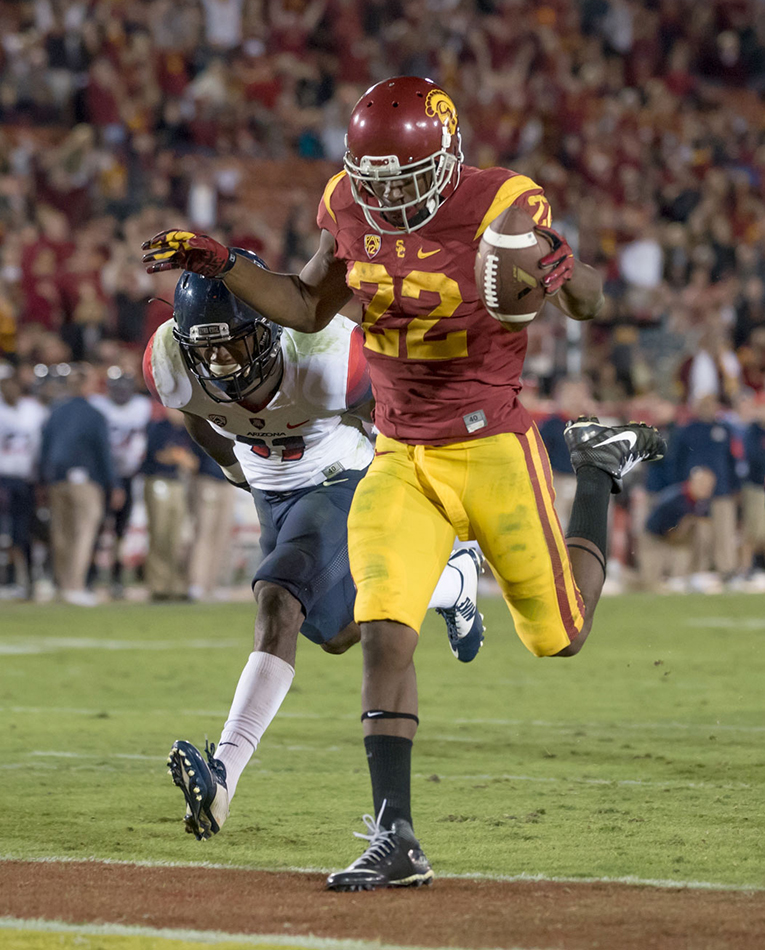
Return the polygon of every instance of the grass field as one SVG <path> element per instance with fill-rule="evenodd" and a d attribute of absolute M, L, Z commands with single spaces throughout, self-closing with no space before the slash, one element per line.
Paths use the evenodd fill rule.
<path fill-rule="evenodd" d="M 418 652 L 421 725 L 415 748 L 413 789 L 416 829 L 438 874 L 613 878 L 763 886 L 763 683 L 765 679 L 765 612 L 761 596 L 651 597 L 634 595 L 602 601 L 591 642 L 579 657 L 566 661 L 536 660 L 519 644 L 500 601 L 483 600 L 488 631 L 484 649 L 472 665 L 458 664 L 450 654 L 439 618 L 429 616 Z M 216 741 L 250 645 L 252 614 L 250 606 L 123 606 L 92 609 L 4 604 L 0 607 L 0 769 L 6 817 L 0 848 L 2 858 L 101 858 L 143 862 L 202 862 L 256 868 L 331 868 L 344 865 L 361 850 L 352 835 L 372 805 L 358 719 L 361 656 L 357 647 L 344 657 L 331 657 L 307 642 L 300 644 L 294 688 L 240 783 L 224 833 L 202 844 L 182 833 L 182 797 L 165 772 L 166 754 L 174 738 Z"/>

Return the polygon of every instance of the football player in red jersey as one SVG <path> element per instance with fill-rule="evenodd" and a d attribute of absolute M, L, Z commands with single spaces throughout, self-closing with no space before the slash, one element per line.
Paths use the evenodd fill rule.
<path fill-rule="evenodd" d="M 577 477 L 577 492 L 566 538 L 555 515 L 550 464 L 539 434 L 518 398 L 527 332 L 510 333 L 483 307 L 472 270 L 478 245 L 487 226 L 511 204 L 526 209 L 554 247 L 539 263 L 549 269 L 543 283 L 560 308 L 575 320 L 591 320 L 603 305 L 601 279 L 595 270 L 575 258 L 566 240 L 551 229 L 551 210 L 541 187 L 527 177 L 502 168 L 477 169 L 464 164 L 456 109 L 448 94 L 427 78 L 396 77 L 374 85 L 358 102 L 350 119 L 344 169 L 328 182 L 318 210 L 320 248 L 299 275 L 277 275 L 255 267 L 205 235 L 166 230 L 144 245 L 149 272 L 180 267 L 224 280 L 231 291 L 273 321 L 309 334 L 323 328 L 353 295 L 362 303 L 365 346 L 376 404 L 375 422 L 379 432 L 373 464 L 355 494 L 349 521 L 349 550 L 357 594 L 355 619 L 360 623 L 364 661 L 362 716 L 376 815 L 367 819 L 369 847 L 359 859 L 327 879 L 330 890 L 353 890 L 428 884 L 434 875 L 412 829 L 410 786 L 412 741 L 418 725 L 414 651 L 430 594 L 449 555 L 454 535 L 478 542 L 494 572 L 522 641 L 534 655 L 566 657 L 577 653 L 588 636 L 605 577 L 607 509 L 611 492 L 621 490 L 621 477 L 640 460 L 662 457 L 664 445 L 656 430 L 638 423 L 607 428 L 594 419 L 581 419 L 568 427 L 566 436 Z"/>

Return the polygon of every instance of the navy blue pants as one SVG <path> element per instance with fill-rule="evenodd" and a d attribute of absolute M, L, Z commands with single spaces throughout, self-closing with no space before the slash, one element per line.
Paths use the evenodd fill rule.
<path fill-rule="evenodd" d="M 10 536 L 12 544 L 22 551 L 26 560 L 30 564 L 32 524 L 35 510 L 34 488 L 31 484 L 19 478 L 7 476 L 0 476 L 0 532 Z"/>
<path fill-rule="evenodd" d="M 300 633 L 317 644 L 328 642 L 352 621 L 356 591 L 350 572 L 347 544 L 347 518 L 356 487 L 365 473 L 366 469 L 345 471 L 317 486 L 290 492 L 271 492 L 252 489 L 261 527 L 261 547 L 264 557 L 252 582 L 267 581 L 286 589 L 302 604 L 305 617 Z"/>

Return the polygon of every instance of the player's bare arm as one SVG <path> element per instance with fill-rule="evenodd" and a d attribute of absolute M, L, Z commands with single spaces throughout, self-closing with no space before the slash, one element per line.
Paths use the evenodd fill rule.
<path fill-rule="evenodd" d="M 345 282 L 345 264 L 334 256 L 334 237 L 324 230 L 321 235 L 319 249 L 300 274 L 278 274 L 262 268 L 207 235 L 175 229 L 162 232 L 142 245 L 148 274 L 173 269 L 189 270 L 204 277 L 221 279 L 231 291 L 248 305 L 273 322 L 303 332 L 317 332 L 327 326 L 336 313 L 350 300 L 352 295 Z"/>
<path fill-rule="evenodd" d="M 561 287 L 555 302 L 569 317 L 579 321 L 585 321 L 593 319 L 600 313 L 605 301 L 602 288 L 602 279 L 600 275 L 594 268 L 575 259 L 572 277 Z"/>
<path fill-rule="evenodd" d="M 538 226 L 536 230 L 545 236 L 552 245 L 552 251 L 540 260 L 540 266 L 551 268 L 544 280 L 545 290 L 548 295 L 556 294 L 555 304 L 569 316 L 577 321 L 587 321 L 597 316 L 604 304 L 604 300 L 601 277 L 595 269 L 575 258 L 572 250 L 565 237 L 549 227 Z"/>
<path fill-rule="evenodd" d="M 232 441 L 216 432 L 207 421 L 187 412 L 183 412 L 184 425 L 194 441 L 216 462 L 220 465 L 228 481 L 232 484 L 249 492 L 249 487 L 240 464 L 235 455 Z"/>

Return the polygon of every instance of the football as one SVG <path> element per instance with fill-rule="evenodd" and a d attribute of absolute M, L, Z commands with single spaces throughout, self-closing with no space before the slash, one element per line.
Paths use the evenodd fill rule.
<path fill-rule="evenodd" d="M 480 298 L 490 314 L 512 332 L 522 330 L 537 317 L 544 305 L 546 297 L 542 283 L 545 269 L 539 267 L 539 260 L 551 251 L 550 244 L 545 237 L 534 230 L 535 225 L 531 216 L 523 210 L 512 205 L 491 222 L 482 235 L 475 260 L 475 279 Z"/>

